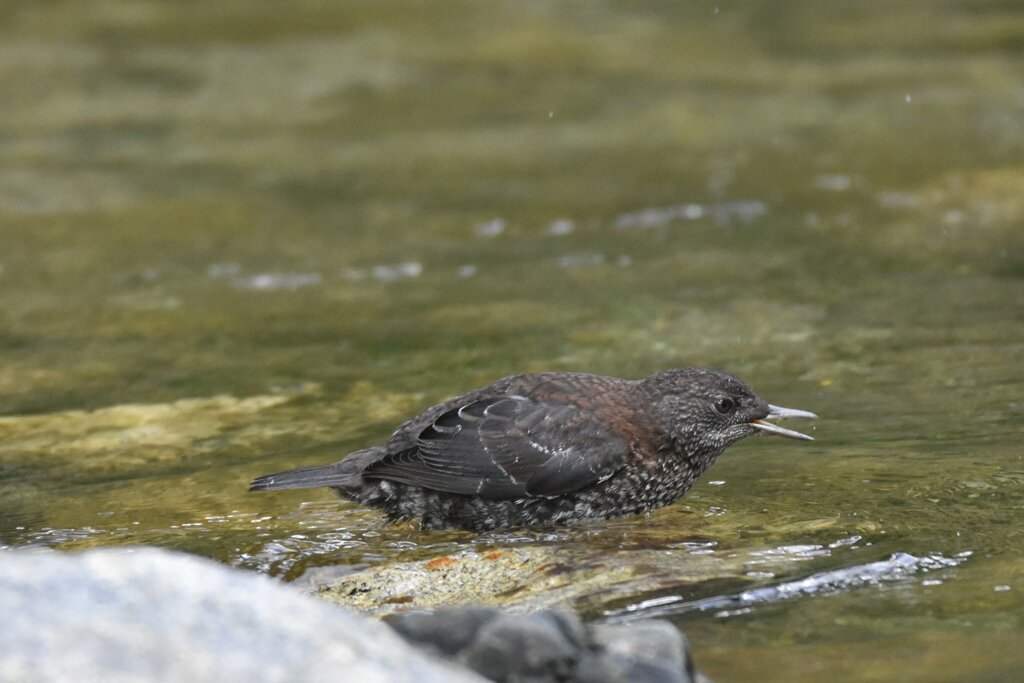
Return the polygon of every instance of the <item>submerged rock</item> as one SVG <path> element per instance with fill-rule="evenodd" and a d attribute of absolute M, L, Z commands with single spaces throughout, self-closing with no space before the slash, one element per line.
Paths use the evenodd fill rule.
<path fill-rule="evenodd" d="M 530 547 L 497 550 L 485 553 L 469 551 L 422 561 L 399 563 L 377 567 L 343 577 L 319 589 L 320 597 L 362 611 L 384 614 L 413 609 L 429 609 L 448 606 L 476 604 L 517 608 L 522 612 L 573 602 L 587 593 L 618 583 L 629 581 L 636 574 L 636 567 L 628 562 L 615 567 L 606 557 L 590 563 L 573 561 L 562 553 L 558 555 L 548 548 Z"/>
<path fill-rule="evenodd" d="M 727 579 L 741 585 L 750 582 L 745 573 L 754 566 L 763 571 L 772 567 L 772 559 L 748 555 L 695 555 L 682 550 L 662 549 L 615 551 L 577 547 L 530 546 L 498 549 L 487 552 L 468 551 L 427 560 L 397 563 L 374 567 L 335 579 L 314 589 L 322 598 L 358 610 L 379 615 L 460 605 L 480 605 L 526 612 L 561 606 L 582 612 L 598 612 L 622 600 L 649 592 L 695 585 L 706 581 Z M 778 558 L 780 566 L 787 558 Z"/>

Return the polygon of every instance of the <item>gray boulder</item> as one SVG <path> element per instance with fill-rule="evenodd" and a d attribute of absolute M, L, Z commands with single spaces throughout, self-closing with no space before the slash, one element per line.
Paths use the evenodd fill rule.
<path fill-rule="evenodd" d="M 569 640 L 558 623 L 546 613 L 533 615 L 513 614 L 501 615 L 483 625 L 472 642 L 461 654 L 461 659 L 470 667 L 490 680 L 499 681 L 519 681 L 523 680 L 556 681 L 574 680 L 570 675 L 579 657 L 580 648 Z"/>
<path fill-rule="evenodd" d="M 141 548 L 122 550 L 92 550 L 75 554 L 18 550 L 0 551 L 0 613 L 3 617 L 0 683 L 29 681 L 102 683 L 262 682 L 480 682 L 478 676 L 413 649 L 385 625 L 316 600 L 264 576 L 229 569 L 211 561 L 162 550 Z"/>
<path fill-rule="evenodd" d="M 694 683 L 708 680 L 695 670 L 691 660 L 688 640 L 670 622 L 658 620 L 650 620 L 627 624 L 600 624 L 592 626 L 590 630 L 593 654 L 583 659 L 577 669 L 577 678 L 592 683 L 616 683 L 620 681 L 643 681 L 647 683 Z"/>
<path fill-rule="evenodd" d="M 694 668 L 686 637 L 667 621 L 650 620 L 624 624 L 583 624 L 576 615 L 564 610 L 541 611 L 527 614 L 502 612 L 494 608 L 476 607 L 453 607 L 430 612 L 411 612 L 389 616 L 389 623 L 410 642 L 463 663 L 490 680 L 506 683 L 710 683 Z"/>

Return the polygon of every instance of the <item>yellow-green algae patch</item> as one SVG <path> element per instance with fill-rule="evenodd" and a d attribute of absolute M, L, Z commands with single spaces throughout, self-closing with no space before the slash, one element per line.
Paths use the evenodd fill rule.
<path fill-rule="evenodd" d="M 8 447 L 18 447 L 29 450 L 45 449 L 54 454 L 92 453 L 121 449 L 147 447 L 179 448 L 215 433 L 229 423 L 237 423 L 240 417 L 247 419 L 253 414 L 285 402 L 291 397 L 284 395 L 266 395 L 244 398 L 225 396 L 180 400 L 163 404 L 126 404 L 89 411 L 69 411 L 46 415 L 0 418 L 0 431 L 4 434 Z"/>

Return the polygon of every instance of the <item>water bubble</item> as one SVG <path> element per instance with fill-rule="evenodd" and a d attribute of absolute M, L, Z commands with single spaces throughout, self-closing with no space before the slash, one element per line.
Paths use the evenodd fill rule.
<path fill-rule="evenodd" d="M 567 235 L 573 232 L 575 228 L 574 223 L 570 220 L 560 219 L 552 222 L 547 226 L 546 233 L 553 236 L 560 236 Z"/>
<path fill-rule="evenodd" d="M 474 231 L 479 237 L 495 237 L 501 234 L 505 229 L 507 225 L 505 219 L 499 217 L 487 222 L 475 226 Z"/>
<path fill-rule="evenodd" d="M 815 185 L 822 189 L 839 192 L 848 190 L 852 185 L 852 179 L 849 175 L 835 174 L 820 174 L 815 179 Z"/>
<path fill-rule="evenodd" d="M 241 266 L 237 263 L 232 262 L 228 263 L 218 263 L 212 264 L 207 267 L 207 275 L 212 278 L 218 278 L 231 277 L 237 275 L 241 272 Z"/>
<path fill-rule="evenodd" d="M 322 277 L 320 273 L 314 272 L 310 273 L 265 273 L 247 277 L 237 277 L 232 282 L 233 286 L 238 289 L 260 291 L 269 291 L 284 290 L 293 291 L 300 288 L 316 285 L 322 283 Z"/>

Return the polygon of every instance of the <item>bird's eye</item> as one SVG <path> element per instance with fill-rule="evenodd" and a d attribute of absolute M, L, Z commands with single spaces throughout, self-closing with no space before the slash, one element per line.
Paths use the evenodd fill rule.
<path fill-rule="evenodd" d="M 727 397 L 723 397 L 714 402 L 714 409 L 721 414 L 725 415 L 733 411 L 736 407 L 736 402 L 731 398 Z"/>

